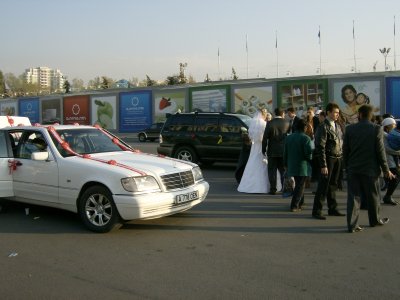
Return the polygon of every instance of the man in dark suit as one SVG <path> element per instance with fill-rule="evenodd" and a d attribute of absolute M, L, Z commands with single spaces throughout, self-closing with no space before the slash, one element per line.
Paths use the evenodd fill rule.
<path fill-rule="evenodd" d="M 333 216 L 345 216 L 337 209 L 336 192 L 342 169 L 342 155 L 343 135 L 340 127 L 337 123 L 339 116 L 339 106 L 335 103 L 329 103 L 326 108 L 327 116 L 323 123 L 320 124 L 315 137 L 315 154 L 318 158 L 320 172 L 317 189 L 314 199 L 312 214 L 313 217 L 320 220 L 325 220 L 326 218 L 322 212 L 323 205 L 327 197 L 328 211 L 328 215 Z"/>
<path fill-rule="evenodd" d="M 268 122 L 264 132 L 262 144 L 262 152 L 263 154 L 267 153 L 268 161 L 268 173 L 270 185 L 270 190 L 269 194 L 275 195 L 277 190 L 277 170 L 279 170 L 281 178 L 280 179 L 283 185 L 284 166 L 283 157 L 285 139 L 287 135 L 288 126 L 288 122 L 284 118 L 285 112 L 280 108 L 275 108 L 275 118 L 269 122 Z"/>
<path fill-rule="evenodd" d="M 348 189 L 347 214 L 347 224 L 349 233 L 363 231 L 358 222 L 361 201 L 361 197 L 365 199 L 367 204 L 369 223 L 371 227 L 385 224 L 390 220 L 387 218 L 381 218 L 379 213 L 380 207 L 379 177 L 382 170 L 386 178 L 392 179 L 394 176 L 389 169 L 386 158 L 384 145 L 382 128 L 378 125 L 372 123 L 373 108 L 369 105 L 363 105 L 358 109 L 359 122 L 348 126 L 346 130 L 343 149 L 344 161 L 347 173 Z"/>
<path fill-rule="evenodd" d="M 287 112 L 289 119 L 289 123 L 288 134 L 294 133 L 297 129 L 297 124 L 300 119 L 301 118 L 297 117 L 295 110 L 293 107 L 289 107 L 287 110 Z"/>

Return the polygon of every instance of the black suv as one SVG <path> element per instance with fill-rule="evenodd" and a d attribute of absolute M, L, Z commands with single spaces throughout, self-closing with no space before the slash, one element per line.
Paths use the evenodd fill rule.
<path fill-rule="evenodd" d="M 216 161 L 237 161 L 242 147 L 242 132 L 248 128 L 251 117 L 245 115 L 229 113 L 194 113 L 179 113 L 171 115 L 168 117 L 160 133 L 160 144 L 156 151 L 160 154 L 197 163 L 199 161 L 205 164 L 211 164 Z"/>
<path fill-rule="evenodd" d="M 154 141 L 159 138 L 160 133 L 162 128 L 164 124 L 163 122 L 158 122 L 160 123 L 155 123 L 153 124 L 148 128 L 138 133 L 138 138 L 140 142 L 144 142 L 148 140 L 153 141 Z"/>

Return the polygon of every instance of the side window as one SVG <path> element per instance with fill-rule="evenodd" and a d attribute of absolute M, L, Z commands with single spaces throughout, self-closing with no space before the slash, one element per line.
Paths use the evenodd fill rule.
<path fill-rule="evenodd" d="M 214 117 L 202 116 L 198 116 L 196 119 L 196 131 L 199 132 L 214 132 L 218 131 L 218 118 Z"/>
<path fill-rule="evenodd" d="M 8 133 L 4 131 L 0 131 L 0 158 L 5 158 L 9 157 L 8 153 L 6 137 L 7 137 Z"/>
<path fill-rule="evenodd" d="M 240 133 L 241 131 L 241 127 L 243 126 L 239 120 L 233 117 L 231 118 L 221 118 L 220 120 L 219 127 L 221 132 Z"/>
<path fill-rule="evenodd" d="M 31 154 L 35 152 L 47 151 L 47 144 L 45 139 L 40 132 L 29 132 L 24 135 L 20 141 L 18 145 L 18 149 L 16 155 L 17 158 L 22 158 L 29 159 L 31 158 Z"/>
<path fill-rule="evenodd" d="M 173 117 L 173 118 L 168 126 L 168 129 L 171 131 L 184 131 L 184 132 L 193 130 L 193 119 L 194 119 L 192 115 L 178 115 L 180 116 Z"/>

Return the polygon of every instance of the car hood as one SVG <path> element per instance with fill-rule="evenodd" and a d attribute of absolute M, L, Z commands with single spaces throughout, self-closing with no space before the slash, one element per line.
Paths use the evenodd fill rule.
<path fill-rule="evenodd" d="M 91 157 L 107 161 L 111 161 L 112 160 L 121 165 L 123 165 L 147 174 L 155 173 L 155 174 L 159 175 L 178 172 L 191 170 L 194 166 L 198 166 L 192 163 L 167 157 L 161 157 L 156 155 L 138 152 L 139 153 L 133 152 L 123 151 L 125 152 L 114 152 L 91 154 Z"/>

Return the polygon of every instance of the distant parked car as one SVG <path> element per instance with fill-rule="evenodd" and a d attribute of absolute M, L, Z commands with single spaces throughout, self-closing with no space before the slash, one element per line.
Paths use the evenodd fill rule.
<path fill-rule="evenodd" d="M 162 128 L 164 124 L 163 122 L 159 122 L 153 124 L 148 128 L 138 133 L 138 138 L 140 142 L 146 142 L 147 140 L 154 141 L 159 138 L 160 133 Z"/>

